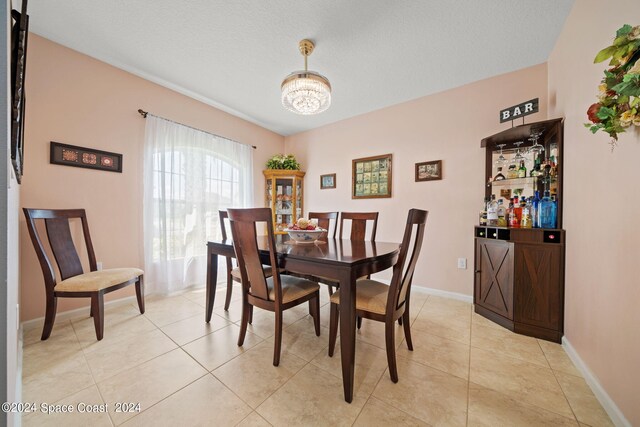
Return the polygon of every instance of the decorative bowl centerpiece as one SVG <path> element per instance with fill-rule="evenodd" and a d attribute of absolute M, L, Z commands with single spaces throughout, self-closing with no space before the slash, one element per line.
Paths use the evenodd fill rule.
<path fill-rule="evenodd" d="M 314 243 L 326 230 L 318 227 L 316 221 L 303 218 L 299 218 L 296 224 L 289 224 L 285 230 L 293 241 L 297 243 Z"/>

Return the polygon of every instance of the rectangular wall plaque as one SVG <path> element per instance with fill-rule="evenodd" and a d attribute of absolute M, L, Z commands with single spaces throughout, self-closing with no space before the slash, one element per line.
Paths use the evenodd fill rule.
<path fill-rule="evenodd" d="M 392 191 L 392 154 L 385 154 L 385 155 L 356 159 L 352 160 L 352 199 L 377 198 L 387 198 L 391 197 Z"/>
<path fill-rule="evenodd" d="M 59 143 L 52 141 L 50 143 L 50 163 L 55 164 L 117 172 L 122 173 L 122 164 L 123 158 L 122 154 L 109 152 L 88 148 Z"/>
<path fill-rule="evenodd" d="M 513 120 L 535 113 L 539 111 L 539 98 L 536 98 L 517 105 L 500 111 L 500 123 Z"/>

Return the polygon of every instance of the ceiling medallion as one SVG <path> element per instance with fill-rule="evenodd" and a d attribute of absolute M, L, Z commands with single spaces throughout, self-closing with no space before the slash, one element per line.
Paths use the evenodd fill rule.
<path fill-rule="evenodd" d="M 304 57 L 304 71 L 297 71 L 290 74 L 284 79 L 281 85 L 282 97 L 281 95 L 282 104 L 286 109 L 292 112 L 303 115 L 309 115 L 321 113 L 329 108 L 331 104 L 331 86 L 327 78 L 316 72 L 307 70 L 307 57 L 313 52 L 314 44 L 309 40 L 305 39 L 299 42 L 299 49 Z"/>

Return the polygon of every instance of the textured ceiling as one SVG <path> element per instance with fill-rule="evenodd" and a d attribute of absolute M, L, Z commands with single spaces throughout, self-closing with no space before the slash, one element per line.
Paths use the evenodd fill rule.
<path fill-rule="evenodd" d="M 401 1 L 377 0 L 252 0 L 30 0 L 29 5 L 30 29 L 37 34 L 237 115 L 283 135 L 288 135 L 489 77 L 545 62 L 553 47 L 574 0 L 405 0 Z M 288 73 L 303 68 L 303 59 L 296 46 L 302 38 L 312 39 L 317 47 L 309 59 L 309 68 L 328 77 L 333 89 L 332 107 L 318 116 L 299 116 L 284 110 L 280 103 L 280 83 Z"/>

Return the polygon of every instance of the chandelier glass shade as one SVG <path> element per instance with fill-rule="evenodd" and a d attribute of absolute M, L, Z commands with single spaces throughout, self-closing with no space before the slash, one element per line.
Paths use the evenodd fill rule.
<path fill-rule="evenodd" d="M 331 104 L 331 86 L 327 78 L 316 72 L 307 70 L 307 58 L 313 50 L 314 46 L 312 42 L 308 40 L 302 40 L 299 45 L 300 51 L 305 58 L 305 70 L 291 73 L 284 79 L 281 85 L 281 90 L 282 94 L 281 98 L 282 104 L 286 109 L 292 112 L 303 115 L 309 115 L 321 113 L 329 108 Z"/>

